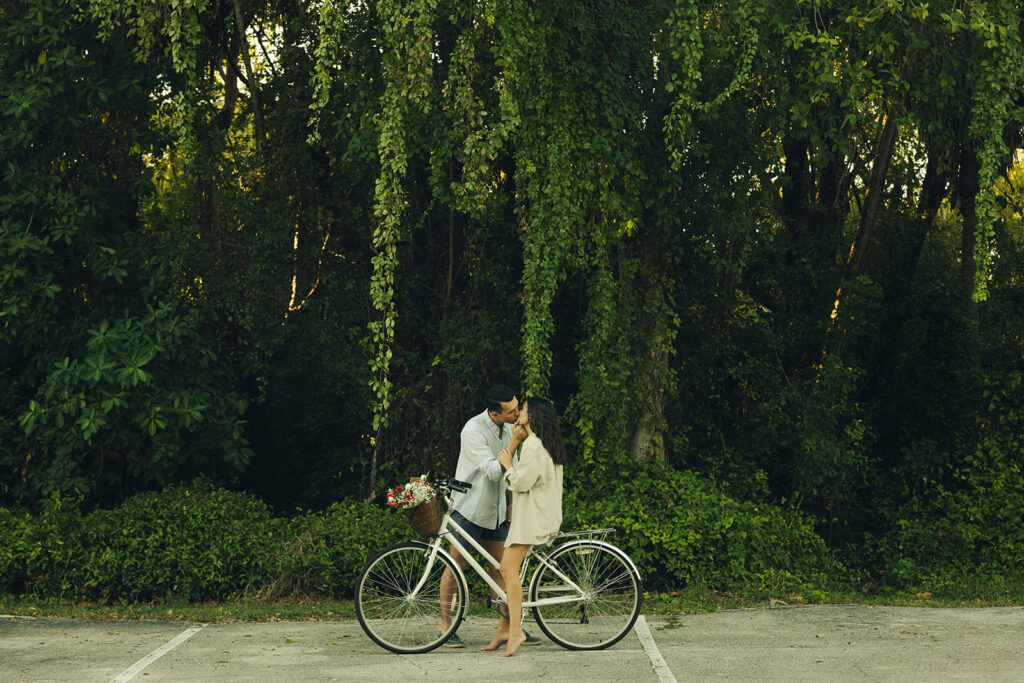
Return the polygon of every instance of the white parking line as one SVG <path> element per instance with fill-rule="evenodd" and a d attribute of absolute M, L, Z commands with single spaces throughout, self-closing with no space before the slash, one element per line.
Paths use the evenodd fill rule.
<path fill-rule="evenodd" d="M 185 641 L 200 630 L 203 626 L 194 626 L 180 634 L 170 641 L 166 643 L 119 674 L 113 679 L 113 683 L 125 683 L 133 678 L 147 666 Z"/>
<path fill-rule="evenodd" d="M 676 683 L 676 680 L 670 669 L 660 653 L 648 626 L 644 616 L 640 615 L 636 623 L 634 628 L 640 640 L 642 645 L 650 660 L 653 668 L 662 683 Z"/>

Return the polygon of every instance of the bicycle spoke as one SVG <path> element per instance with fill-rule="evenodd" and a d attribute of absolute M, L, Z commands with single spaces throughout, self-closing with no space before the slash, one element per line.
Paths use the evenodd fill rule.
<path fill-rule="evenodd" d="M 450 607 L 451 622 L 456 626 L 461 622 L 465 607 L 465 587 L 456 582 L 454 594 L 447 600 L 442 599 L 442 576 L 445 570 L 454 570 L 451 560 L 444 555 L 437 555 L 431 563 L 428 547 L 420 543 L 409 543 L 383 552 L 368 565 L 358 583 L 356 594 L 357 615 L 363 628 L 374 641 L 392 651 L 402 653 L 426 652 L 441 643 L 442 610 Z M 413 592 L 418 586 L 419 590 L 414 597 Z"/>
<path fill-rule="evenodd" d="M 552 554 L 551 562 L 582 591 L 581 595 L 549 568 L 541 567 L 534 582 L 532 597 L 571 597 L 579 595 L 579 599 L 557 604 L 543 605 L 535 608 L 535 616 L 542 629 L 556 642 L 566 647 L 577 649 L 599 649 L 615 643 L 629 631 L 639 613 L 640 601 L 639 579 L 620 551 L 611 550 L 605 545 L 583 542 L 568 545 Z"/>

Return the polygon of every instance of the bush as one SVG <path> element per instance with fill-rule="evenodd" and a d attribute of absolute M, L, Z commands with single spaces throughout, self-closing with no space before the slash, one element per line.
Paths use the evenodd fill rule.
<path fill-rule="evenodd" d="M 130 498 L 119 508 L 107 555 L 98 558 L 105 565 L 109 560 L 112 571 L 104 577 L 119 598 L 148 599 L 155 596 L 192 600 L 219 599 L 245 588 L 260 584 L 276 570 L 271 558 L 280 539 L 281 521 L 273 518 L 266 505 L 250 495 L 215 488 L 203 480 L 192 484 L 171 486 L 160 492 L 143 494 Z"/>
<path fill-rule="evenodd" d="M 117 509 L 82 513 L 79 500 L 54 496 L 37 517 L 0 509 L 0 567 L 3 590 L 70 599 L 129 600 L 173 599 L 194 601 L 226 599 L 242 593 L 264 597 L 319 596 L 348 599 L 363 565 L 378 551 L 412 536 L 402 515 L 360 502 L 339 502 L 322 511 L 300 513 L 291 518 L 274 518 L 265 504 L 249 494 L 230 492 L 202 480 L 132 497 Z M 592 486 L 566 489 L 564 530 L 614 526 L 622 532 L 613 540 L 633 556 L 649 589 L 675 589 L 690 584 L 729 590 L 744 585 L 757 590 L 797 590 L 812 584 L 819 587 L 844 573 L 802 516 L 773 507 L 738 502 L 721 493 L 711 482 L 689 472 L 677 472 L 656 467 L 636 467 L 612 493 Z"/>
<path fill-rule="evenodd" d="M 336 598 L 351 598 L 356 579 L 367 562 L 380 550 L 409 538 L 411 533 L 405 524 L 404 517 L 378 507 L 358 502 L 333 503 L 326 511 L 302 514 L 287 522 L 286 542 L 280 547 L 278 560 L 279 576 L 265 587 L 268 595 L 324 595 Z"/>
<path fill-rule="evenodd" d="M 6 593 L 22 591 L 26 575 L 26 562 L 31 553 L 30 529 L 35 524 L 27 513 L 20 513 L 0 507 L 0 591 Z"/>
<path fill-rule="evenodd" d="M 81 499 L 54 495 L 37 516 L 0 508 L 0 591 L 77 600 L 222 600 L 243 593 L 272 597 L 303 595 L 350 597 L 358 573 L 375 552 L 411 536 L 402 516 L 361 502 L 336 503 L 325 511 L 302 513 L 291 519 L 273 517 L 265 504 L 253 496 L 216 488 L 204 479 L 132 497 L 115 510 L 81 511 Z"/>
<path fill-rule="evenodd" d="M 632 555 L 640 570 L 647 589 L 677 589 L 691 584 L 722 590 L 746 585 L 755 590 L 794 590 L 813 584 L 818 587 L 845 578 L 846 570 L 835 560 L 807 521 L 798 514 L 778 507 L 739 502 L 724 495 L 709 481 L 691 472 L 679 472 L 652 465 L 623 478 L 625 483 L 614 491 L 579 488 L 566 494 L 564 530 L 613 526 L 621 533 L 611 540 Z"/>
<path fill-rule="evenodd" d="M 78 587 L 90 584 L 94 573 L 93 555 L 96 549 L 103 547 L 103 519 L 97 519 L 97 524 L 87 524 L 79 508 L 80 498 L 70 498 L 54 493 L 43 507 L 39 517 L 34 517 L 0 508 L 0 573 L 3 582 L 0 586 L 7 591 L 21 591 L 50 596 L 63 596 L 76 593 Z"/>
<path fill-rule="evenodd" d="M 1002 378 L 984 382 L 983 394 L 988 404 L 979 419 L 975 446 L 956 469 L 949 485 L 935 484 L 923 497 L 914 499 L 901 507 L 896 517 L 896 527 L 877 544 L 885 562 L 884 583 L 898 589 L 919 588 L 938 593 L 948 590 L 959 591 L 966 582 L 975 578 L 991 585 L 1024 580 L 1024 437 L 1024 380 L 1018 372 Z"/>

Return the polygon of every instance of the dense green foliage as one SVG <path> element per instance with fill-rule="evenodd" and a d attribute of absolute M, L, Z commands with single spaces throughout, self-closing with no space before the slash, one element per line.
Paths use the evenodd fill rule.
<path fill-rule="evenodd" d="M 1019 578 L 1024 562 L 1024 472 L 1020 464 L 1024 426 L 1024 383 L 1019 372 L 997 381 L 986 383 L 982 396 L 989 404 L 979 417 L 978 430 L 982 436 L 948 481 L 935 483 L 928 496 L 912 495 L 896 513 L 899 528 L 878 543 L 884 556 L 878 564 L 889 569 L 882 582 L 897 587 L 908 585 L 947 585 L 970 580 L 985 582 L 994 587 L 1001 587 Z"/>
<path fill-rule="evenodd" d="M 271 597 L 303 595 L 350 597 L 359 570 L 381 547 L 406 538 L 403 520 L 378 508 L 361 503 L 333 505 L 324 511 L 305 513 L 290 519 L 271 516 L 265 504 L 249 494 L 233 493 L 201 481 L 131 497 L 116 509 L 83 512 L 79 502 L 54 495 L 36 516 L 0 509 L 2 523 L 0 561 L 3 592 L 91 600 L 217 600 L 240 595 Z"/>
<path fill-rule="evenodd" d="M 629 529 L 623 544 L 669 582 L 779 585 L 848 573 L 887 586 L 951 582 L 968 573 L 1005 581 L 1021 563 L 1024 460 L 1019 440 L 1024 366 L 1024 52 L 1019 5 L 1009 2 L 591 0 L 587 2 L 380 0 L 360 3 L 230 0 L 46 0 L 0 4 L 0 507 L 39 549 L 78 524 L 81 539 L 122 528 L 127 545 L 152 535 L 138 515 L 112 511 L 184 494 L 169 485 L 203 476 L 246 499 L 223 503 L 292 549 L 266 567 L 245 564 L 262 541 L 221 529 L 240 544 L 207 559 L 225 569 L 175 585 L 159 553 L 118 570 L 167 581 L 152 588 L 89 559 L 91 542 L 25 560 L 18 589 L 51 593 L 91 584 L 142 598 L 147 590 L 198 597 L 242 588 L 329 592 L 359 565 L 322 539 L 357 507 L 408 474 L 453 472 L 460 428 L 493 382 L 552 397 L 565 419 L 574 520 Z M 285 523 L 279 515 L 296 508 L 318 511 Z"/>
<path fill-rule="evenodd" d="M 221 600 L 240 596 L 349 598 L 363 565 L 381 549 L 413 536 L 402 515 L 365 503 L 336 504 L 317 512 L 302 512 L 291 518 L 272 517 L 265 504 L 249 494 L 234 493 L 202 481 L 131 497 L 116 509 L 83 511 L 79 502 L 54 495 L 36 516 L 0 508 L 0 592 L 66 599 L 112 601 Z M 734 501 L 691 475 L 679 475 L 671 485 L 645 471 L 635 481 L 636 504 L 610 509 L 608 502 L 585 502 L 582 496 L 569 502 L 566 518 L 584 525 L 615 524 L 622 532 L 611 540 L 631 552 L 650 590 L 687 586 L 728 587 L 745 584 L 756 591 L 773 592 L 837 585 L 848 575 L 830 556 L 804 519 L 770 506 L 762 509 Z M 476 595 L 487 593 L 480 580 L 473 581 Z"/>
<path fill-rule="evenodd" d="M 614 496 L 601 490 L 579 489 L 566 499 L 565 528 L 574 529 L 613 527 L 619 532 L 611 541 L 622 546 L 642 569 L 646 587 L 652 590 L 699 586 L 716 589 L 743 585 L 754 591 L 779 593 L 835 586 L 857 580 L 836 560 L 805 518 L 795 512 L 774 506 L 735 500 L 691 472 L 666 472 L 651 466 L 634 468 Z"/>
<path fill-rule="evenodd" d="M 240 392 L 218 380 L 233 376 L 217 362 L 208 327 L 209 312 L 188 304 L 160 271 L 168 254 L 153 250 L 145 205 L 153 200 L 152 174 L 143 157 L 158 152 L 161 134 L 147 125 L 154 108 L 151 89 L 157 87 L 151 71 L 117 46 L 101 41 L 87 18 L 86 3 L 24 3 L 0 9 L 0 97 L 4 120 L 0 128 L 0 242 L 3 246 L 0 292 L 0 461 L 5 465 L 0 492 L 24 500 L 38 499 L 55 490 L 122 496 L 202 470 L 242 470 L 250 459 L 240 416 L 246 404 Z"/>

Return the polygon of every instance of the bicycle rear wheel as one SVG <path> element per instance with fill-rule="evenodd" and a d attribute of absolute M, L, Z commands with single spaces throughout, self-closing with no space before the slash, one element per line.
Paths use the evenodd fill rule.
<path fill-rule="evenodd" d="M 532 611 L 539 627 L 553 641 L 566 648 L 574 650 L 596 650 L 606 648 L 618 642 L 630 631 L 640 614 L 642 595 L 640 577 L 624 552 L 606 543 L 590 541 L 575 541 L 555 549 L 548 561 L 582 590 L 581 599 L 532 607 Z M 548 598 L 571 598 L 581 595 L 550 568 L 542 564 L 534 574 L 529 591 L 530 601 Z"/>
<path fill-rule="evenodd" d="M 411 541 L 386 549 L 368 563 L 357 581 L 354 597 L 356 613 L 361 626 L 368 636 L 380 646 L 398 654 L 412 654 L 428 652 L 439 646 L 456 631 L 464 616 L 467 596 L 467 589 L 450 556 L 442 551 L 438 552 L 431 563 L 429 546 L 423 542 Z M 450 571 L 454 590 L 451 597 L 451 626 L 442 633 L 442 604 L 441 594 L 442 576 L 446 569 Z"/>

